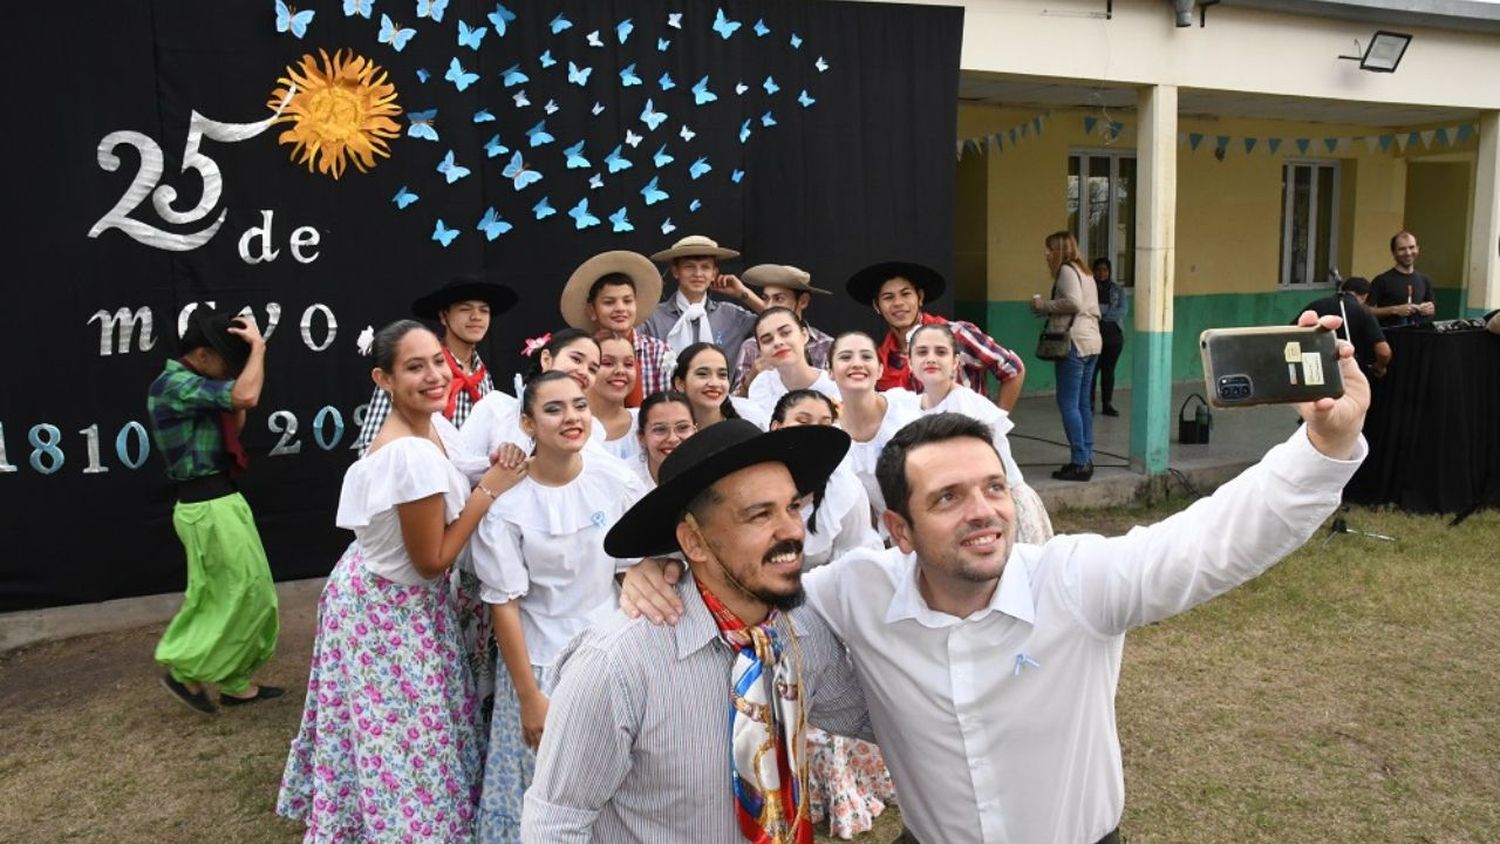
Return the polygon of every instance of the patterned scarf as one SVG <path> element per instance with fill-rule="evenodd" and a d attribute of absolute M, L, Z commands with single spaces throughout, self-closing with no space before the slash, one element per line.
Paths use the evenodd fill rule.
<path fill-rule="evenodd" d="M 448 348 L 444 347 L 443 352 L 453 377 L 450 386 L 446 405 L 443 412 L 446 419 L 452 421 L 456 412 L 458 395 L 462 392 L 467 392 L 472 402 L 477 402 L 483 395 L 481 387 L 486 374 L 486 367 L 481 363 L 472 374 L 467 374 Z"/>
<path fill-rule="evenodd" d="M 700 583 L 698 589 L 724 640 L 736 651 L 730 694 L 731 769 L 738 822 L 744 839 L 752 844 L 812 844 L 814 839 L 807 794 L 806 725 L 802 704 L 801 664 L 795 636 L 791 636 L 791 659 L 783 660 L 782 634 L 773 627 L 780 613 L 773 609 L 763 623 L 749 627 Z"/>

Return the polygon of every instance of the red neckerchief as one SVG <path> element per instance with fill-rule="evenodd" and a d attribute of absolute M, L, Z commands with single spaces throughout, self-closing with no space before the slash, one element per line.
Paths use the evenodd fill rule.
<path fill-rule="evenodd" d="M 452 422 L 456 409 L 456 401 L 460 392 L 467 392 L 472 401 L 476 402 L 482 397 L 481 384 L 486 375 L 486 367 L 481 363 L 472 374 L 466 374 L 450 350 L 445 346 L 443 352 L 453 377 L 444 411 L 445 418 Z"/>
<path fill-rule="evenodd" d="M 230 460 L 228 471 L 231 478 L 237 478 L 248 469 L 248 457 L 239 438 L 239 426 L 237 422 L 237 412 L 231 411 L 221 411 L 218 415 L 218 422 L 223 438 L 226 451 Z"/>
<path fill-rule="evenodd" d="M 630 392 L 624 400 L 624 406 L 628 408 L 639 407 L 644 398 L 643 387 L 643 379 L 641 375 L 641 367 L 644 356 L 637 354 L 637 360 L 636 377 Z M 631 344 L 634 350 L 636 337 L 635 330 L 631 329 L 623 335 Z"/>
<path fill-rule="evenodd" d="M 895 388 L 904 388 L 914 391 L 920 391 L 920 386 L 910 370 L 907 354 L 901 351 L 896 333 L 889 330 L 876 351 L 883 367 L 883 373 L 876 385 L 877 392 Z M 920 324 L 947 324 L 948 320 L 942 317 L 923 312 L 919 314 Z"/>

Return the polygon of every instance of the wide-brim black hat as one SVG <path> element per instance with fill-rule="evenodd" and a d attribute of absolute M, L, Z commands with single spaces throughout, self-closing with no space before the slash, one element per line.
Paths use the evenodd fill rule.
<path fill-rule="evenodd" d="M 713 483 L 741 469 L 767 462 L 780 462 L 787 467 L 800 494 L 806 494 L 822 487 L 843 458 L 852 443 L 847 433 L 831 426 L 807 425 L 789 427 L 766 433 L 744 419 L 731 419 L 709 426 L 685 440 L 663 462 L 659 470 L 660 484 L 628 510 L 605 536 L 605 553 L 618 558 L 633 558 L 677 552 L 676 526 L 690 502 Z"/>
<path fill-rule="evenodd" d="M 901 277 L 911 281 L 913 285 L 924 292 L 925 300 L 930 301 L 941 295 L 946 286 L 943 276 L 931 267 L 911 262 L 889 261 L 866 266 L 850 277 L 846 283 L 846 290 L 852 298 L 864 304 L 873 304 L 882 284 L 893 278 Z"/>
<path fill-rule="evenodd" d="M 216 352 L 225 363 L 230 378 L 239 377 L 250 357 L 251 348 L 248 342 L 228 330 L 236 315 L 199 306 L 191 312 L 181 342 L 181 347 L 184 353 L 193 349 L 206 346 Z"/>
<path fill-rule="evenodd" d="M 440 312 L 454 303 L 473 300 L 486 302 L 491 307 L 491 315 L 495 316 L 507 311 L 515 305 L 518 299 L 516 292 L 506 285 L 484 280 L 476 276 L 457 276 L 442 287 L 415 300 L 412 304 L 412 313 L 421 319 L 437 320 Z"/>

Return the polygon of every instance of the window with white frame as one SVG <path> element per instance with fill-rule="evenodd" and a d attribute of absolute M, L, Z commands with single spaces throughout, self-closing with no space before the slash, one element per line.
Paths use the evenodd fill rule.
<path fill-rule="evenodd" d="M 1085 150 L 1072 152 L 1069 156 L 1067 187 L 1068 226 L 1078 242 L 1086 261 L 1091 263 L 1100 258 L 1110 258 L 1115 282 L 1130 287 L 1134 280 L 1134 264 L 1136 160 L 1134 153 L 1111 150 Z"/>
<path fill-rule="evenodd" d="M 1280 266 L 1280 285 L 1287 287 L 1314 286 L 1331 283 L 1337 244 L 1339 179 L 1339 164 L 1335 161 L 1289 161 L 1283 166 Z"/>

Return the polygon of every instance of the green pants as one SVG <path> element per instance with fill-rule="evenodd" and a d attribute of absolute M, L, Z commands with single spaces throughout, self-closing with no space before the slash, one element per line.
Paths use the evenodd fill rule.
<path fill-rule="evenodd" d="M 187 585 L 182 607 L 167 628 L 156 649 L 155 658 L 178 681 L 218 684 L 222 691 L 237 695 L 249 689 L 251 675 L 273 657 L 279 629 L 277 597 L 266 557 L 250 508 L 238 492 L 208 501 L 174 505 L 173 524 L 186 552 L 188 568 Z"/>

